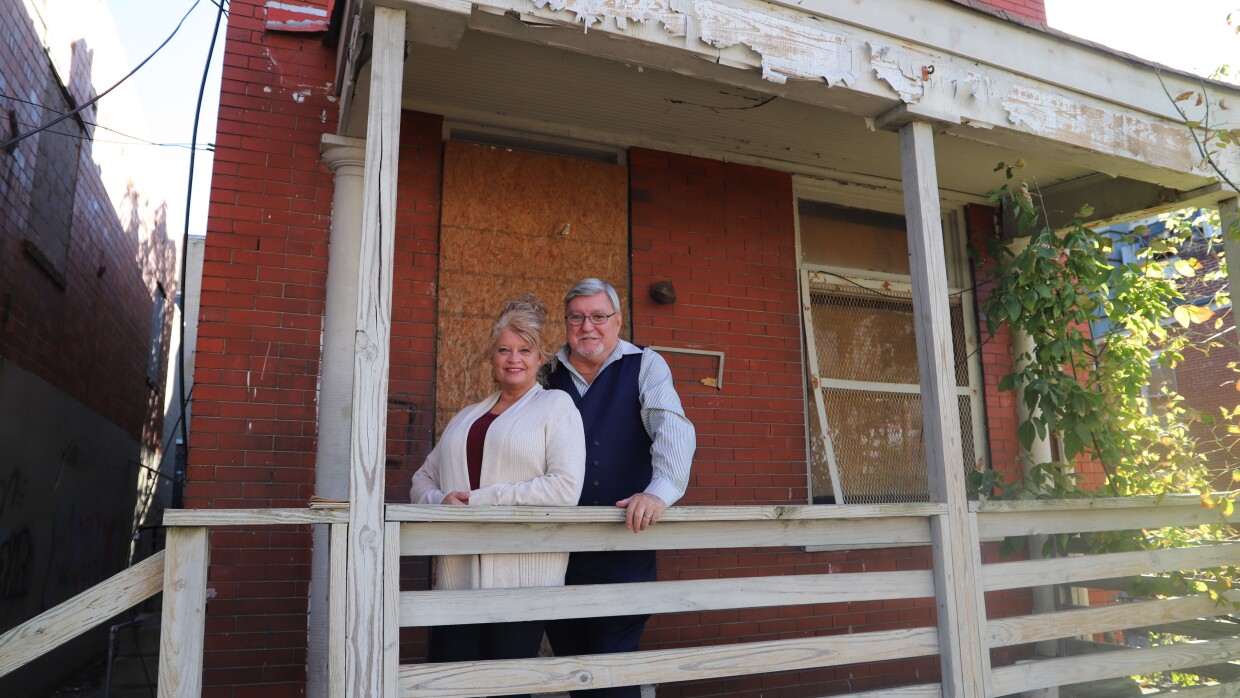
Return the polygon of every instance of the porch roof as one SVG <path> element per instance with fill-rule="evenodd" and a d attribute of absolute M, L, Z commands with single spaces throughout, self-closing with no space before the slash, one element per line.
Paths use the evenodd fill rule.
<path fill-rule="evenodd" d="M 940 187 L 946 200 L 977 201 L 996 183 L 995 163 L 1025 158 L 1054 210 L 1057 200 L 1066 214 L 1088 199 L 1105 221 L 1178 205 L 1207 205 L 1227 197 L 1168 96 L 1203 88 L 1199 79 L 1051 31 L 951 0 L 905 0 L 898 11 L 872 3 L 835 3 L 824 0 L 516 0 L 352 0 L 341 40 L 342 134 L 364 136 L 369 79 L 363 45 L 375 5 L 406 10 L 409 47 L 404 68 L 403 107 L 442 114 L 451 121 L 566 137 L 603 145 L 640 146 L 762 165 L 852 187 L 854 192 L 900 191 L 898 144 L 893 129 L 912 118 L 935 120 L 939 134 Z M 1216 161 L 1233 180 L 1240 178 L 1240 154 L 1233 148 L 1216 153 Z M 1217 120 L 1234 112 L 1198 108 L 1191 100 L 1180 103 L 1192 120 Z M 1240 89 L 1208 82 L 1209 96 L 1240 105 Z"/>

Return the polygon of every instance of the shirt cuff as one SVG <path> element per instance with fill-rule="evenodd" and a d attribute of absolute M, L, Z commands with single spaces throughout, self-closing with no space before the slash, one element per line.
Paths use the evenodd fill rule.
<path fill-rule="evenodd" d="M 657 496 L 669 507 L 675 504 L 680 498 L 680 494 L 675 486 L 663 481 L 652 481 L 645 491 L 645 493 Z"/>

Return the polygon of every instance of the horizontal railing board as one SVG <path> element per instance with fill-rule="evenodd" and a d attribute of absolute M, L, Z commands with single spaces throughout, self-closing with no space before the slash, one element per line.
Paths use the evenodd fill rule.
<path fill-rule="evenodd" d="M 1194 619 L 1218 614 L 1225 609 L 1205 595 L 1189 597 L 1136 602 L 1111 606 L 1028 615 L 992 620 L 987 623 L 988 643 L 990 647 L 1003 647 L 1087 634 L 1091 634 Z M 1240 603 L 1240 590 L 1227 593 L 1229 599 Z M 1240 635 L 1240 623 L 1235 629 Z"/>
<path fill-rule="evenodd" d="M 399 671 L 399 695 L 422 698 L 440 698 L 550 692 L 706 679 L 916 657 L 937 654 L 937 628 L 922 628 L 846 635 L 616 654 L 460 663 L 403 665 Z"/>
<path fill-rule="evenodd" d="M 1108 508 L 1062 511 L 1017 511 L 1001 513 L 978 513 L 979 533 L 985 539 L 998 539 L 1003 537 L 1120 530 L 1153 529 L 1172 527 L 1185 527 L 1228 522 L 1240 522 L 1240 509 L 1227 520 L 1219 511 L 1203 508 L 1197 498 L 1195 507 L 1156 505 L 1132 508 Z"/>
<path fill-rule="evenodd" d="M 1201 640 L 1220 639 L 1240 636 L 1240 623 L 1233 620 L 1217 620 L 1202 618 L 1195 618 L 1176 622 L 1163 623 L 1157 621 L 1153 624 L 1133 628 L 1140 632 L 1151 632 L 1169 634 Z M 1240 602 L 1240 592 L 1232 592 L 1227 595 L 1235 602 Z M 1215 612 L 1228 610 L 1222 607 L 1215 607 Z"/>
<path fill-rule="evenodd" d="M 941 684 L 924 684 L 880 689 L 876 691 L 847 694 L 849 698 L 942 698 Z"/>
<path fill-rule="evenodd" d="M 932 572 L 915 571 L 779 576 L 558 587 L 405 592 L 401 594 L 399 620 L 400 626 L 423 626 L 561 619 L 566 618 L 699 611 L 934 597 Z"/>
<path fill-rule="evenodd" d="M 669 508 L 660 517 L 660 522 L 818 520 L 863 519 L 898 517 L 925 517 L 946 514 L 946 505 L 934 503 L 900 503 L 895 504 L 739 506 L 702 506 Z M 554 507 L 501 506 L 473 507 L 437 505 L 388 504 L 387 521 L 414 522 L 435 522 L 464 521 L 514 523 L 537 521 L 562 523 L 623 522 L 625 513 L 623 509 L 608 506 Z M 647 530 L 657 530 L 657 526 Z"/>
<path fill-rule="evenodd" d="M 982 502 L 971 502 L 970 509 L 979 513 L 992 513 L 1032 511 L 1049 513 L 1082 510 L 1143 508 L 1150 506 L 1201 508 L 1203 503 L 1199 494 L 1168 494 L 1166 495 L 1144 495 L 1125 497 L 1103 497 L 1064 499 L 1004 500 L 989 500 Z M 1217 495 L 1234 494 L 1220 491 Z"/>
<path fill-rule="evenodd" d="M 45 653 L 110 619 L 160 592 L 163 584 L 165 554 L 161 551 L 60 604 L 0 635 L 0 676 L 6 675 Z"/>
<path fill-rule="evenodd" d="M 169 509 L 164 512 L 163 522 L 164 526 L 205 526 L 270 525 L 329 524 L 349 523 L 349 509 L 334 507 L 333 508 L 277 509 Z"/>
<path fill-rule="evenodd" d="M 1100 679 L 1163 671 L 1180 670 L 1240 658 L 1240 638 L 1199 643 L 1191 643 L 1065 658 L 1044 660 L 995 669 L 991 674 L 994 695 L 1002 695 Z"/>
<path fill-rule="evenodd" d="M 401 527 L 401 555 L 422 555 L 635 550 L 698 549 L 776 547 L 840 544 L 859 550 L 869 545 L 928 545 L 930 541 L 928 518 L 899 517 L 878 519 L 741 521 L 726 520 L 663 522 L 638 534 L 628 531 L 619 520 L 606 523 L 512 523 L 502 526 L 476 522 L 434 523 L 404 523 Z"/>
<path fill-rule="evenodd" d="M 981 567 L 984 591 L 993 591 L 1052 584 L 1073 583 L 1122 575 L 1132 575 L 1184 570 L 1203 569 L 1228 565 L 1240 565 L 1240 544 L 1223 544 L 1184 548 L 1118 553 L 988 564 Z"/>

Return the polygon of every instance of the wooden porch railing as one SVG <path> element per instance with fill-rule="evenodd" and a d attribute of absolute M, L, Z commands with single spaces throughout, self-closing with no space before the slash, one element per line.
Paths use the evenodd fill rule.
<path fill-rule="evenodd" d="M 555 692 L 573 689 L 705 679 L 935 655 L 939 651 L 937 630 L 932 627 L 607 655 L 443 664 L 398 665 L 398 627 L 645 613 L 661 613 L 936 597 L 931 571 L 910 571 L 785 576 L 554 588 L 400 592 L 396 574 L 385 579 L 382 603 L 386 694 L 393 696 L 443 697 Z M 618 511 L 588 508 L 469 508 L 388 505 L 384 569 L 398 570 L 401 555 L 630 549 L 677 549 L 820 546 L 842 549 L 930 545 L 930 519 L 944 514 L 942 504 L 673 508 L 658 525 L 636 537 L 622 528 Z M 330 627 L 345 628 L 345 576 L 348 512 L 342 509 L 169 511 L 165 519 L 170 528 L 166 551 L 0 636 L 0 676 L 163 589 L 159 696 L 194 696 L 200 694 L 209 527 L 238 525 L 323 524 L 331 525 Z M 1197 497 L 1168 497 L 1159 502 L 1151 498 L 983 503 L 972 513 L 983 541 L 1018 535 L 1186 526 L 1219 521 L 1219 513 L 1202 509 Z M 1240 659 L 1240 637 L 1196 643 L 1030 662 L 992 669 L 992 695 L 1005 695 L 1108 677 L 1192 667 Z M 1240 564 L 1240 543 L 1190 548 L 986 564 L 979 568 L 985 591 L 1053 584 L 1073 584 L 1130 575 Z M 985 623 L 983 645 L 994 648 L 1186 620 L 1222 613 L 1207 597 L 1192 597 L 997 619 Z M 333 630 L 329 652 L 329 695 L 344 695 L 345 634 Z M 939 696 L 939 683 L 887 689 L 863 696 Z M 1232 684 L 1201 695 L 1234 695 Z"/>

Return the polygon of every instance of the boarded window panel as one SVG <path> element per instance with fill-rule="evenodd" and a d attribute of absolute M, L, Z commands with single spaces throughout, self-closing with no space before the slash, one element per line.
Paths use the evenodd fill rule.
<path fill-rule="evenodd" d="M 573 282 L 592 276 L 607 280 L 617 287 L 623 307 L 628 308 L 628 196 L 627 173 L 625 166 L 451 141 L 445 146 L 441 232 L 436 383 L 436 436 L 459 409 L 493 392 L 495 386 L 482 356 L 499 308 L 505 300 L 525 292 L 535 293 L 550 310 L 546 338 L 549 349 L 556 349 L 564 343 L 561 299 Z"/>

